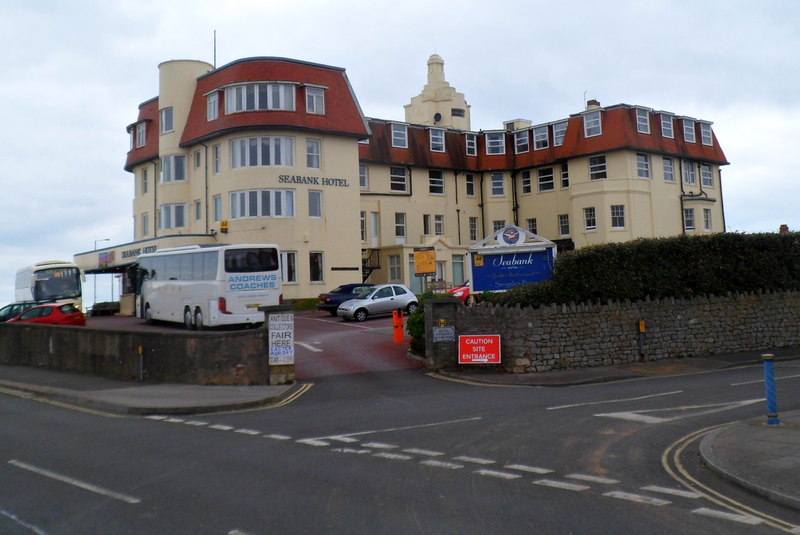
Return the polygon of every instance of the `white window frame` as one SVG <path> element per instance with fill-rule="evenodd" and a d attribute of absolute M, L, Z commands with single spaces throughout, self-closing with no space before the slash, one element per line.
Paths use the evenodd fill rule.
<path fill-rule="evenodd" d="M 147 168 L 143 168 L 141 174 L 141 195 L 146 195 L 149 191 L 149 176 Z"/>
<path fill-rule="evenodd" d="M 712 231 L 713 226 L 712 221 L 712 211 L 708 207 L 703 209 L 704 230 L 709 232 Z"/>
<path fill-rule="evenodd" d="M 408 148 L 408 133 L 406 125 L 393 123 L 391 124 L 392 136 L 392 147 L 399 148 Z"/>
<path fill-rule="evenodd" d="M 195 220 L 198 221 L 202 219 L 202 202 L 199 200 L 195 200 L 194 203 Z"/>
<path fill-rule="evenodd" d="M 523 195 L 531 194 L 533 190 L 532 189 L 532 185 L 531 174 L 530 170 L 526 170 L 521 172 L 521 190 Z"/>
<path fill-rule="evenodd" d="M 694 213 L 694 208 L 684 208 L 683 212 L 684 230 L 688 232 L 688 231 L 692 231 L 696 230 L 695 220 Z"/>
<path fill-rule="evenodd" d="M 549 129 L 547 125 L 543 126 L 538 126 L 533 129 L 534 141 L 534 150 L 541 150 L 549 148 Z"/>
<path fill-rule="evenodd" d="M 600 110 L 597 110 L 583 114 L 584 132 L 584 136 L 587 138 L 602 135 L 602 116 Z"/>
<path fill-rule="evenodd" d="M 666 114 L 661 114 L 661 129 L 662 137 L 672 139 L 674 138 L 674 131 L 673 116 Z"/>
<path fill-rule="evenodd" d="M 429 170 L 429 194 L 434 195 L 445 195 L 445 185 L 444 172 L 440 170 Z"/>
<path fill-rule="evenodd" d="M 477 134 L 465 134 L 466 152 L 467 156 L 477 156 Z"/>
<path fill-rule="evenodd" d="M 295 84 L 270 82 L 270 83 L 241 84 L 225 88 L 225 114 L 230 114 L 254 111 L 295 111 Z"/>
<path fill-rule="evenodd" d="M 491 197 L 501 197 L 505 196 L 505 178 L 504 173 L 491 173 Z"/>
<path fill-rule="evenodd" d="M 388 255 L 389 271 L 389 282 L 402 282 L 401 259 L 401 255 L 397 254 L 398 255 Z"/>
<path fill-rule="evenodd" d="M 214 92 L 207 95 L 207 121 L 212 121 L 218 119 L 219 115 L 219 92 Z"/>
<path fill-rule="evenodd" d="M 597 223 L 596 212 L 595 207 L 584 207 L 583 210 L 585 231 L 595 231 L 597 228 Z"/>
<path fill-rule="evenodd" d="M 469 217 L 468 221 L 469 237 L 470 241 L 478 241 L 478 217 Z"/>
<path fill-rule="evenodd" d="M 298 283 L 297 262 L 297 251 L 281 251 L 281 268 L 282 280 L 284 284 L 289 283 Z"/>
<path fill-rule="evenodd" d="M 565 138 L 568 126 L 568 121 L 561 121 L 553 124 L 553 130 L 554 146 L 562 146 Z"/>
<path fill-rule="evenodd" d="M 703 187 L 714 187 L 713 170 L 710 164 L 701 164 L 700 167 L 701 183 Z"/>
<path fill-rule="evenodd" d="M 607 179 L 608 175 L 607 170 L 607 163 L 605 155 L 600 155 L 589 158 L 589 174 L 590 180 L 596 180 Z"/>
<path fill-rule="evenodd" d="M 529 152 L 530 148 L 529 138 L 529 134 L 528 130 L 522 130 L 514 133 L 515 147 L 515 153 L 520 154 Z"/>
<path fill-rule="evenodd" d="M 295 216 L 295 189 L 271 189 L 262 189 L 239 190 L 230 192 L 230 219 L 272 218 L 291 218 Z"/>
<path fill-rule="evenodd" d="M 689 160 L 683 160 L 683 180 L 686 185 L 697 185 L 696 171 L 694 162 Z"/>
<path fill-rule="evenodd" d="M 360 189 L 369 189 L 369 181 L 368 166 L 365 164 L 359 164 L 359 185 Z"/>
<path fill-rule="evenodd" d="M 506 227 L 506 221 L 504 220 L 493 220 L 492 223 L 493 228 L 493 232 L 496 232 Z"/>
<path fill-rule="evenodd" d="M 440 214 L 434 214 L 433 219 L 433 224 L 434 234 L 440 236 L 445 234 L 444 229 L 444 215 Z"/>
<path fill-rule="evenodd" d="M 322 283 L 325 281 L 324 262 L 324 252 L 320 251 L 310 251 L 308 256 L 309 260 L 309 283 Z M 318 277 L 314 277 L 314 271 L 312 268 L 315 262 L 314 258 L 317 258 L 318 266 Z"/>
<path fill-rule="evenodd" d="M 174 130 L 174 112 L 172 107 L 168 107 L 160 110 L 160 133 L 163 134 L 175 131 Z"/>
<path fill-rule="evenodd" d="M 441 129 L 430 129 L 429 132 L 430 149 L 432 152 L 436 152 L 445 153 L 445 131 Z"/>
<path fill-rule="evenodd" d="M 294 165 L 294 138 L 286 136 L 258 136 L 233 139 L 231 143 L 231 168 L 260 167 L 274 166 L 279 167 L 290 167 Z M 269 148 L 268 155 L 263 154 L 265 146 Z"/>
<path fill-rule="evenodd" d="M 186 181 L 188 172 L 186 165 L 186 155 L 182 154 L 165 155 L 162 159 L 162 170 L 161 183 L 179 182 Z M 179 166 L 178 162 L 181 162 Z"/>
<path fill-rule="evenodd" d="M 561 236 L 569 236 L 570 234 L 569 214 L 559 214 L 558 217 L 559 232 Z"/>
<path fill-rule="evenodd" d="M 545 167 L 537 170 L 537 176 L 538 191 L 541 192 L 554 191 L 555 189 L 554 174 L 553 167 Z"/>
<path fill-rule="evenodd" d="M 367 211 L 360 211 L 360 232 L 361 242 L 364 243 L 367 241 Z"/>
<path fill-rule="evenodd" d="M 642 153 L 636 153 L 637 167 L 637 177 L 641 179 L 651 179 L 650 164 L 650 158 L 648 154 Z"/>
<path fill-rule="evenodd" d="M 625 217 L 625 205 L 610 205 L 611 225 L 611 229 L 624 229 L 626 224 Z"/>
<path fill-rule="evenodd" d="M 148 235 L 149 231 L 149 213 L 141 213 L 141 230 L 140 228 L 141 233 L 140 237 L 144 238 Z"/>
<path fill-rule="evenodd" d="M 649 111 L 641 108 L 636 108 L 637 126 L 637 132 L 645 134 L 650 134 L 650 122 Z"/>
<path fill-rule="evenodd" d="M 406 213 L 402 212 L 395 212 L 395 238 L 406 238 L 407 234 L 407 224 Z"/>
<path fill-rule="evenodd" d="M 688 119 L 682 119 L 683 125 L 684 141 L 688 143 L 696 143 L 695 121 Z"/>
<path fill-rule="evenodd" d="M 408 173 L 406 168 L 393 166 L 390 169 L 390 190 L 393 192 L 408 192 Z M 399 174 L 401 170 L 402 175 Z"/>
<path fill-rule="evenodd" d="M 310 139 L 306 138 L 306 164 L 309 169 L 321 169 L 321 141 L 317 139 Z"/>
<path fill-rule="evenodd" d="M 221 144 L 216 144 L 212 146 L 212 158 L 213 162 L 212 167 L 214 173 L 216 174 L 221 172 Z"/>
<path fill-rule="evenodd" d="M 675 181 L 675 175 L 674 160 L 669 157 L 662 157 L 662 163 L 664 174 L 664 181 L 674 183 Z"/>
<path fill-rule="evenodd" d="M 486 147 L 486 155 L 501 155 L 505 154 L 505 132 L 485 133 Z"/>
<path fill-rule="evenodd" d="M 527 218 L 526 221 L 527 230 L 532 233 L 534 234 L 538 234 L 538 226 L 537 219 L 535 218 Z"/>
<path fill-rule="evenodd" d="M 475 175 L 471 173 L 467 173 L 465 176 L 465 189 L 467 197 L 474 197 L 476 194 L 476 190 L 475 186 L 476 184 L 475 179 Z"/>
<path fill-rule="evenodd" d="M 212 199 L 213 205 L 213 222 L 220 222 L 222 219 L 222 195 L 214 195 Z"/>
<path fill-rule="evenodd" d="M 320 190 L 308 190 L 308 214 L 310 218 L 323 218 L 323 192 Z"/>
<path fill-rule="evenodd" d="M 145 122 L 141 122 L 136 125 L 135 131 L 136 129 L 136 141 L 135 145 L 137 149 L 145 146 L 146 142 L 146 132 L 147 130 Z"/>
<path fill-rule="evenodd" d="M 325 91 L 323 88 L 306 86 L 306 111 L 308 114 L 323 115 L 325 114 Z"/>
<path fill-rule="evenodd" d="M 713 146 L 713 135 L 712 131 L 711 124 L 703 122 L 700 123 L 701 129 L 701 141 L 703 145 L 708 146 Z"/>
<path fill-rule="evenodd" d="M 185 203 L 173 203 L 162 205 L 159 209 L 159 230 L 181 229 L 188 227 L 188 205 Z M 182 224 L 179 224 L 178 219 L 180 219 Z"/>
<path fill-rule="evenodd" d="M 562 189 L 566 189 L 570 187 L 569 172 L 569 167 L 568 162 L 561 163 L 561 185 Z"/>

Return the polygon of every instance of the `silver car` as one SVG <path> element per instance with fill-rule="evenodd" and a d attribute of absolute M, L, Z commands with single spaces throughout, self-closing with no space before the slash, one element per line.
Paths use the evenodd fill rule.
<path fill-rule="evenodd" d="M 402 309 L 411 314 L 418 308 L 418 301 L 416 295 L 405 285 L 393 283 L 377 285 L 363 292 L 353 299 L 347 300 L 338 306 L 337 315 L 347 321 L 352 320 L 363 321 L 370 316 L 390 314 L 395 310 Z"/>

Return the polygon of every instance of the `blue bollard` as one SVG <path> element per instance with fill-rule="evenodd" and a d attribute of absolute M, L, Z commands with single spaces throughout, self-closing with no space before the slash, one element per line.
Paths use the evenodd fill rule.
<path fill-rule="evenodd" d="M 762 359 L 764 367 L 765 386 L 767 405 L 767 425 L 780 425 L 780 420 L 778 416 L 778 406 L 773 363 L 774 355 L 770 354 L 763 354 Z"/>

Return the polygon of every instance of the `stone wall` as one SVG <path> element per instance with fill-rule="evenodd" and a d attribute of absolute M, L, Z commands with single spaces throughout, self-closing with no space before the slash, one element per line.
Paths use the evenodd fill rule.
<path fill-rule="evenodd" d="M 507 371 L 521 373 L 617 364 L 740 351 L 760 350 L 800 345 L 800 292 L 780 292 L 641 301 L 555 305 L 534 309 L 485 304 L 472 307 L 456 306 L 455 322 L 457 334 L 501 334 L 503 365 Z M 640 336 L 640 320 L 645 322 L 646 332 Z M 425 319 L 428 331 L 436 318 Z"/>
<path fill-rule="evenodd" d="M 164 333 L 137 331 L 113 331 L 80 327 L 64 327 L 17 323 L 13 324 L 0 324 L 0 363 L 4 364 L 40 367 L 126 379 L 162 382 L 200 384 L 270 384 L 270 369 L 267 356 L 267 332 L 265 328 L 235 332 L 191 332 L 179 331 Z M 292 370 L 290 381 L 294 379 Z"/>

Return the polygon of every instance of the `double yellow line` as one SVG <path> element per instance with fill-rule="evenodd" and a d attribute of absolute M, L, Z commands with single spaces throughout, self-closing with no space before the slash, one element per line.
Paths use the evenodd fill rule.
<path fill-rule="evenodd" d="M 662 466 L 671 477 L 688 489 L 701 495 L 708 500 L 734 513 L 759 519 L 766 525 L 791 534 L 797 534 L 798 526 L 749 507 L 705 485 L 690 474 L 681 461 L 681 457 L 688 446 L 715 430 L 728 424 L 722 424 L 702 429 L 685 436 L 673 443 L 662 455 Z"/>

